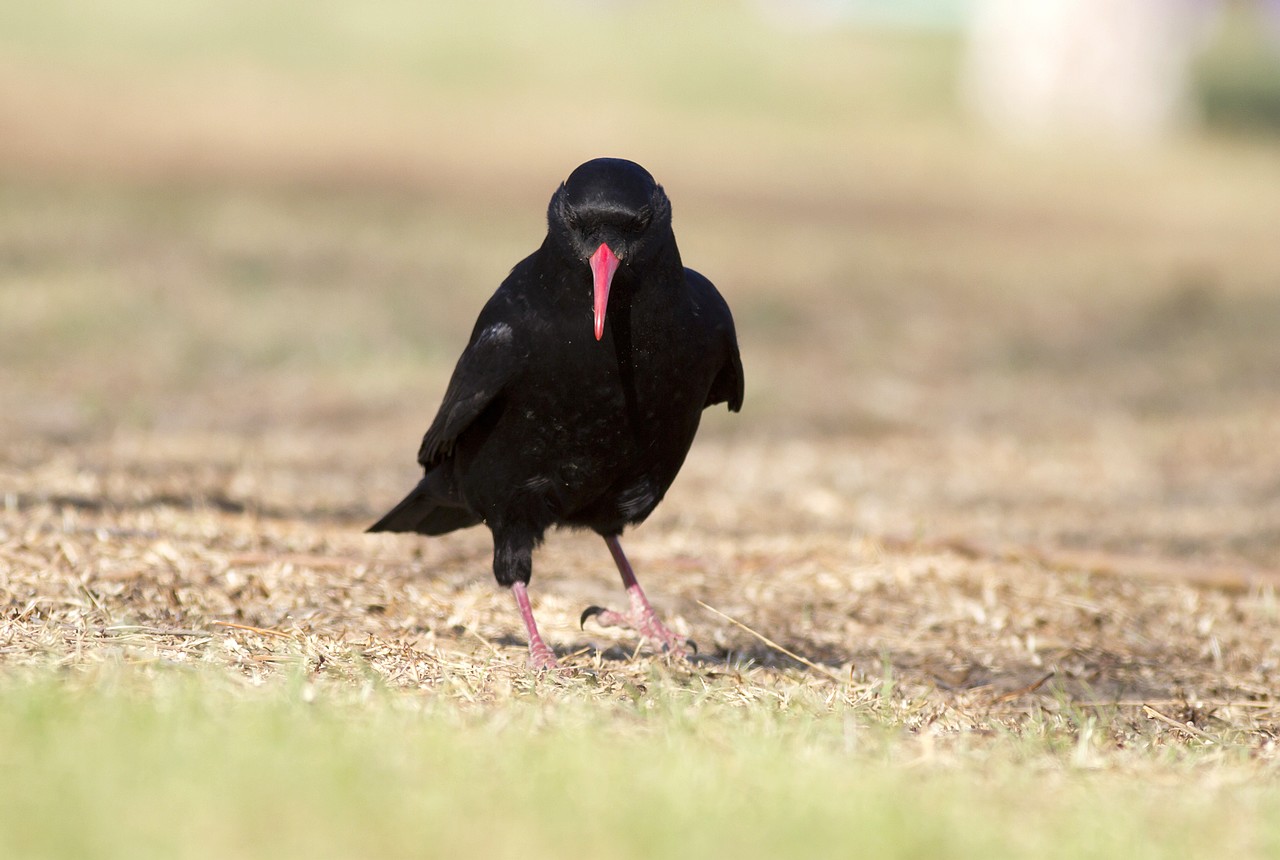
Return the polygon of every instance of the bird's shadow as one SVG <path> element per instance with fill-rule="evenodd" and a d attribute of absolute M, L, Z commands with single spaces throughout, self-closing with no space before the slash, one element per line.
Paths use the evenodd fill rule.
<path fill-rule="evenodd" d="M 783 671 L 864 687 L 905 690 L 961 698 L 971 705 L 985 701 L 991 705 L 1018 705 L 1122 702 L 1143 700 L 1176 701 L 1187 698 L 1187 681 L 1166 667 L 1149 665 L 1130 656 L 1100 651 L 1072 651 L 1051 662 L 1005 659 L 996 667 L 974 657 L 944 659 L 933 653 L 860 649 L 847 652 L 811 644 L 783 643 L 792 656 L 765 645 L 716 649 L 698 653 L 682 660 L 694 671 L 735 676 L 757 670 Z M 554 647 L 557 658 L 569 662 L 595 663 L 620 669 L 639 660 L 663 659 L 663 655 L 637 640 L 603 643 L 596 640 L 580 639 Z M 526 648 L 527 640 L 507 634 L 494 642 L 505 647 Z M 1230 697 L 1237 692 L 1225 689 L 1205 692 Z"/>
<path fill-rule="evenodd" d="M 838 672 L 848 659 L 828 650 L 811 657 L 797 652 L 801 661 L 769 647 L 753 648 L 717 649 L 713 651 L 699 651 L 683 659 L 692 666 L 725 671 L 742 671 L 757 668 L 814 672 L 814 666 L 824 667 L 833 673 Z M 558 659 L 579 658 L 585 660 L 617 665 L 629 664 L 641 658 L 664 659 L 666 654 L 638 641 L 623 641 L 604 644 L 594 640 L 582 639 L 550 646 Z M 492 640 L 495 645 L 512 648 L 528 648 L 528 640 L 512 634 L 505 634 Z"/>

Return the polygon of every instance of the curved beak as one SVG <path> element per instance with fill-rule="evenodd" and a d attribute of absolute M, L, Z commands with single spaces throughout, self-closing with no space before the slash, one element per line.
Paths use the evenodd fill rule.
<path fill-rule="evenodd" d="M 609 293 L 613 277 L 619 265 L 619 259 L 606 244 L 602 243 L 590 258 L 594 284 L 594 333 L 598 342 L 602 337 Z"/>

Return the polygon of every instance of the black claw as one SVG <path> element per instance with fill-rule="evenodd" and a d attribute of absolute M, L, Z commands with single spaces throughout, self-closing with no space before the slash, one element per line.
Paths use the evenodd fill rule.
<path fill-rule="evenodd" d="M 696 643 L 693 639 L 686 638 L 685 643 L 688 649 L 692 652 L 690 656 L 696 656 L 698 653 L 698 648 Z M 671 645 L 667 643 L 662 643 L 662 649 L 663 653 L 670 653 L 672 650 Z"/>
<path fill-rule="evenodd" d="M 585 621 L 592 617 L 603 613 L 608 610 L 600 606 L 592 605 L 585 609 L 582 613 L 580 619 L 580 629 L 585 630 Z"/>

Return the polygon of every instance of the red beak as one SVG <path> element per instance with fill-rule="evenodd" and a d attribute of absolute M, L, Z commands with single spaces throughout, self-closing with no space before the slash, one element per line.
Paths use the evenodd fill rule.
<path fill-rule="evenodd" d="M 597 342 L 602 338 L 609 293 L 613 277 L 619 265 L 619 259 L 606 244 L 602 243 L 590 259 L 594 282 L 594 331 Z"/>

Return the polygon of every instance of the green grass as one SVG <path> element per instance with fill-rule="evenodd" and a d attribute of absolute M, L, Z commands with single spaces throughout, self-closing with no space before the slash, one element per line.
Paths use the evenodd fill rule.
<path fill-rule="evenodd" d="M 979 755 L 962 738 L 938 739 L 885 725 L 871 708 L 808 692 L 747 708 L 728 680 L 692 689 L 665 679 L 604 704 L 591 679 L 515 679 L 511 698 L 500 709 L 468 707 L 460 698 L 301 680 L 251 689 L 200 671 L 143 671 L 110 665 L 86 677 L 6 680 L 0 693 L 0 829 L 8 857 L 452 857 L 853 856 L 919 858 L 1270 856 L 1280 845 L 1280 791 L 1274 782 L 1257 782 L 1246 760 L 1183 751 L 1159 766 L 1117 759 L 1101 770 L 1090 765 L 1088 735 L 1074 749 L 1056 749 L 1029 738 L 984 740 Z"/>

